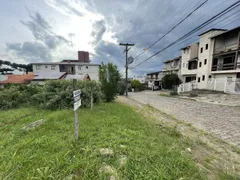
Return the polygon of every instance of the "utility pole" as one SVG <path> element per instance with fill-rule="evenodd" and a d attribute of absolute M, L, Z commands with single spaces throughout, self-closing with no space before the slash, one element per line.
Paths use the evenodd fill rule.
<path fill-rule="evenodd" d="M 126 75 L 125 84 L 126 98 L 128 95 L 128 51 L 131 49 L 127 47 L 132 46 L 136 45 L 135 44 L 123 43 L 118 44 L 121 46 L 125 46 L 125 50 L 124 51 L 126 54 L 126 66 L 125 64 L 126 71 L 125 69 L 126 73 L 125 71 Z"/>

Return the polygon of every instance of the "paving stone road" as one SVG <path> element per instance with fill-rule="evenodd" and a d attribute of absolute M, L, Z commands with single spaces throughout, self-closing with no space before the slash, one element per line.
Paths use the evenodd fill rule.
<path fill-rule="evenodd" d="M 171 115 L 177 119 L 185 121 L 192 124 L 196 127 L 202 129 L 206 131 L 214 134 L 222 139 L 240 147 L 240 107 L 232 107 L 212 104 L 194 101 L 176 98 L 166 97 L 160 96 L 160 91 L 151 92 L 153 91 L 142 91 L 144 92 L 129 93 L 129 97 L 135 100 L 144 104 L 148 104 L 159 110 Z"/>

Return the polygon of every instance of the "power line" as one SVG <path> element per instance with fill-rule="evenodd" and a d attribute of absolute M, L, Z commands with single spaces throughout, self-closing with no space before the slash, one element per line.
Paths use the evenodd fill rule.
<path fill-rule="evenodd" d="M 151 56 L 143 61 L 139 63 L 133 67 L 129 68 L 132 69 L 147 61 L 160 53 L 164 51 L 170 47 L 174 45 L 180 41 L 188 37 L 199 30 L 200 29 L 201 29 L 217 19 L 218 18 L 222 16 L 232 10 L 240 5 L 240 1 L 237 1 L 237 2 L 231 5 L 227 8 L 222 11 L 211 18 L 203 23 L 199 26 L 194 29 L 181 37 L 175 41 L 164 48 L 155 53 Z"/>
<path fill-rule="evenodd" d="M 139 57 L 146 52 L 146 50 L 149 50 L 151 48 L 166 36 L 171 32 L 178 26 L 181 24 L 188 18 L 196 11 L 202 7 L 208 0 L 206 0 L 202 3 L 196 8 L 192 11 L 184 18 L 174 26 L 167 32 L 156 41 L 151 45 L 147 48 L 146 49 L 145 51 L 143 51 L 138 55 L 133 59 L 135 59 Z"/>
<path fill-rule="evenodd" d="M 124 34 L 123 39 L 123 41 L 129 29 L 131 23 L 135 17 L 136 13 L 137 10 L 140 4 L 140 2 L 143 0 L 139 0 L 137 5 L 133 14 L 133 17 L 131 21 L 130 20 L 127 28 Z"/>

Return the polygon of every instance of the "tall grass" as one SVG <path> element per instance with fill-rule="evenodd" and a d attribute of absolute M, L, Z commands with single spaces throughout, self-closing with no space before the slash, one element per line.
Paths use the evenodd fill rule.
<path fill-rule="evenodd" d="M 168 180 L 187 179 L 197 180 L 206 178 L 199 170 L 194 162 L 186 153 L 187 142 L 176 132 L 176 128 L 168 131 L 167 129 L 160 129 L 153 124 L 148 122 L 140 115 L 127 106 L 115 103 L 97 105 L 93 110 L 83 109 L 79 109 L 79 141 L 75 142 L 73 136 L 73 110 L 47 111 L 26 108 L 7 111 L 0 111 L 1 116 L 0 121 L 1 125 L 0 130 L 0 179 L 64 179 L 70 175 L 74 175 L 79 179 L 106 179 L 108 175 L 99 173 L 99 169 L 105 163 L 115 168 L 120 179 L 157 179 Z M 46 122 L 41 126 L 28 132 L 21 130 L 22 127 L 42 117 Z M 114 151 L 114 155 L 110 157 L 101 156 L 98 152 L 99 148 L 106 148 L 110 148 Z M 122 155 L 126 155 L 128 159 L 126 166 L 120 167 L 118 158 Z M 26 113 L 31 115 L 23 117 Z M 18 119 L 17 121 L 12 122 L 13 119 Z M 20 119 L 18 117 L 24 118 Z"/>

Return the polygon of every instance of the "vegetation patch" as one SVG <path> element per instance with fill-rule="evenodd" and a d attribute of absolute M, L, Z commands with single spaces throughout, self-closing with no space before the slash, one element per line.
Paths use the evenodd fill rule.
<path fill-rule="evenodd" d="M 150 121 L 146 121 L 141 114 L 137 113 L 128 106 L 116 103 L 105 103 L 94 107 L 92 111 L 88 109 L 79 109 L 80 138 L 78 142 L 74 142 L 73 125 L 74 114 L 72 110 L 51 111 L 47 110 L 40 110 L 32 108 L 25 108 L 3 111 L 1 111 L 0 123 L 5 123 L 0 128 L 0 179 L 63 179 L 69 177 L 73 177 L 77 179 L 104 179 L 109 178 L 110 174 L 99 172 L 103 165 L 107 165 L 113 169 L 119 179 L 205 179 L 207 178 L 198 168 L 196 164 L 186 151 L 189 143 L 180 136 L 176 129 L 176 127 L 172 129 L 160 128 Z M 40 119 L 44 119 L 44 123 L 40 126 L 30 131 L 23 131 L 21 128 Z M 98 150 L 102 148 L 114 151 L 111 156 L 102 156 Z M 122 166 L 120 161 L 125 161 Z M 19 119 L 16 121 L 11 121 L 14 119 Z M 124 156 L 124 160 L 119 159 Z M 23 116 L 27 114 L 31 114 L 28 116 Z"/>

